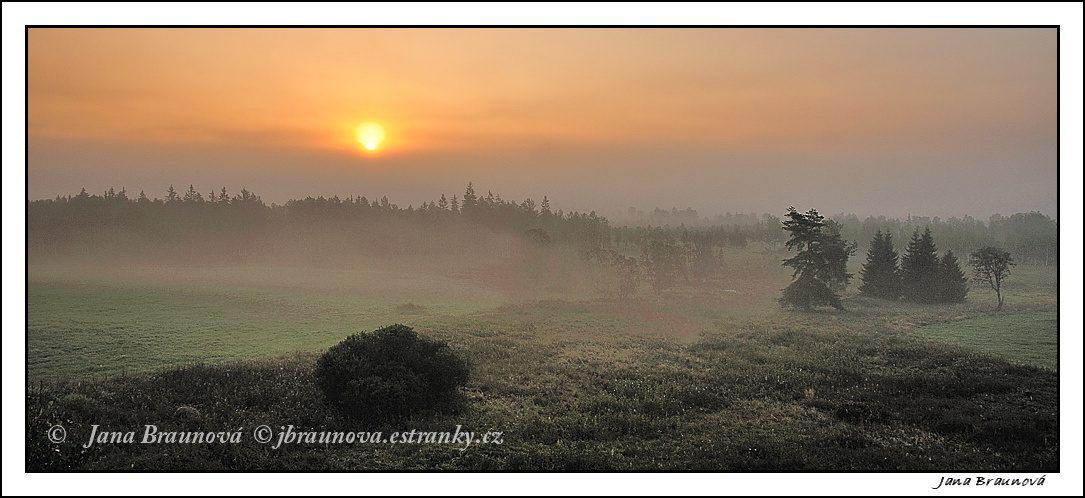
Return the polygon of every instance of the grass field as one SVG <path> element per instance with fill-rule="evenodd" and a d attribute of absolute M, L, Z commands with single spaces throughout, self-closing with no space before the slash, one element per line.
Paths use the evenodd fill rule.
<path fill-rule="evenodd" d="M 783 311 L 775 302 L 790 277 L 775 255 L 745 251 L 729 255 L 730 268 L 706 286 L 678 286 L 658 295 L 646 288 L 626 302 L 599 299 L 588 283 L 559 268 L 560 280 L 518 282 L 518 270 L 434 262 L 411 264 L 388 263 L 353 269 L 149 267 L 93 271 L 32 267 L 28 285 L 28 469 L 266 469 L 769 470 L 1055 471 L 1059 466 L 1058 378 L 1043 340 L 1021 344 L 1030 360 L 1006 361 L 1004 347 L 1035 319 L 1048 325 L 1044 337 L 1051 338 L 1050 320 L 1058 310 L 1054 268 L 1024 268 L 1014 273 L 1004 312 L 993 314 L 993 299 L 975 287 L 968 303 L 940 306 L 889 303 L 846 295 L 847 313 Z M 407 324 L 423 335 L 447 341 L 474 368 L 459 412 L 357 428 L 325 405 L 309 374 L 319 352 L 351 333 L 397 322 Z M 443 445 L 297 445 L 275 449 L 252 442 L 212 446 L 99 445 L 81 449 L 93 423 L 116 431 L 155 422 L 164 430 L 218 430 L 289 424 L 310 430 L 448 430 L 502 431 L 503 445 L 476 445 L 465 451 Z M 53 446 L 40 435 L 57 422 L 69 428 L 69 442 Z M 986 323 L 988 342 L 966 342 L 959 332 Z M 203 416 L 196 422 L 173 417 L 178 406 L 194 406 Z"/>
<path fill-rule="evenodd" d="M 985 316 L 961 321 L 925 326 L 917 329 L 917 333 L 928 338 L 957 343 L 978 350 L 990 352 L 1021 363 L 1041 366 L 1057 370 L 1058 366 L 1058 313 L 1048 312 L 1000 316 Z"/>
<path fill-rule="evenodd" d="M 326 348 L 352 333 L 431 314 L 452 316 L 496 307 L 505 301 L 504 292 L 469 280 L 378 268 L 338 270 L 303 268 L 237 267 L 142 267 L 93 272 L 69 268 L 32 268 L 28 284 L 28 372 L 30 381 L 109 376 L 188 362 L 251 359 Z"/>

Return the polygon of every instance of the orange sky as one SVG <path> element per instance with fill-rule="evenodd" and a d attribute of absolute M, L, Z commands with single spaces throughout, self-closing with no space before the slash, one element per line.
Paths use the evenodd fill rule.
<path fill-rule="evenodd" d="M 215 29 L 30 29 L 28 33 L 28 199 L 122 187 L 160 198 L 168 185 L 254 190 L 271 203 L 312 195 L 384 195 L 403 206 L 461 193 L 468 182 L 511 199 L 550 197 L 555 207 L 616 213 L 629 208 L 692 207 L 707 215 L 729 211 L 782 213 L 790 205 L 833 213 L 962 216 L 1037 210 L 1056 216 L 1057 169 L 1058 33 L 1055 29 L 691 29 Z M 388 135 L 376 153 L 363 153 L 354 138 L 355 126 L 371 120 L 383 124 Z"/>

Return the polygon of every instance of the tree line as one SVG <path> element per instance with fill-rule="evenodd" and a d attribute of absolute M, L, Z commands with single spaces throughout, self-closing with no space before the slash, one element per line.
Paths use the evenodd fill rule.
<path fill-rule="evenodd" d="M 1019 262 L 1034 265 L 1058 265 L 1058 222 L 1038 211 L 1005 216 L 996 214 L 983 221 L 969 216 L 948 218 L 911 216 L 902 219 L 873 216 L 862 218 L 854 214 L 838 214 L 824 217 L 837 224 L 843 238 L 858 242 L 858 250 L 865 253 L 877 232 L 889 234 L 897 240 L 907 240 L 915 231 L 929 228 L 940 247 L 962 256 L 985 246 L 1001 247 L 1014 254 Z M 692 228 L 731 227 L 743 234 L 749 244 L 771 252 L 782 250 L 788 234 L 780 230 L 782 219 L 772 214 L 742 213 L 703 217 L 693 209 L 667 211 L 660 209 L 646 213 L 631 208 L 624 220 L 636 227 Z"/>
<path fill-rule="evenodd" d="M 679 269 L 660 272 L 662 285 L 673 278 L 700 281 L 707 277 L 711 253 L 727 248 L 755 247 L 771 253 L 784 249 L 788 234 L 780 229 L 784 220 L 770 214 L 740 214 L 701 219 L 691 210 L 652 213 L 657 221 L 683 221 L 675 226 L 615 226 L 599 214 L 552 210 L 549 199 L 512 201 L 491 192 L 481 195 L 470 182 L 462 195 L 444 195 L 415 207 L 400 208 L 386 197 L 371 200 L 363 196 L 308 197 L 270 205 L 246 188 L 234 194 L 223 187 L 203 194 L 190 185 L 186 191 L 169 186 L 162 199 L 111 188 L 101 195 L 88 194 L 85 189 L 77 195 L 27 202 L 27 245 L 34 255 L 91 254 L 123 248 L 130 253 L 190 255 L 214 253 L 224 257 L 243 257 L 294 241 L 292 252 L 304 255 L 347 249 L 361 253 L 399 251 L 434 253 L 477 250 L 482 242 L 470 233 L 509 233 L 533 241 L 526 233 L 537 229 L 557 245 L 576 249 L 586 256 L 598 258 L 599 251 L 616 251 L 626 257 L 670 261 L 669 252 L 682 253 L 683 265 L 668 265 Z M 1018 213 L 1008 217 L 994 216 L 986 224 L 970 217 L 946 219 L 909 217 L 906 221 L 873 216 L 861 221 L 855 215 L 839 215 L 826 219 L 844 239 L 859 242 L 858 250 L 868 250 L 877 231 L 900 240 L 921 228 L 929 228 L 941 247 L 965 255 L 985 246 L 1001 247 L 1013 253 L 1018 262 L 1029 264 L 1058 264 L 1057 222 L 1039 213 Z"/>
<path fill-rule="evenodd" d="M 922 231 L 915 230 L 903 256 L 898 254 L 893 244 L 892 233 L 878 230 L 870 244 L 861 272 L 860 295 L 889 301 L 902 300 L 927 304 L 964 302 L 969 291 L 968 280 L 956 255 L 950 249 L 940 256 L 929 226 Z M 792 283 L 784 289 L 780 304 L 808 309 L 817 306 L 828 306 L 844 309 L 838 293 L 844 289 L 853 275 L 847 272 L 848 259 L 857 251 L 857 244 L 843 239 L 840 223 L 826 219 L 814 209 L 801 213 L 790 207 L 781 228 L 790 235 L 784 247 L 797 253 L 793 257 L 783 260 L 783 265 L 793 267 Z M 1007 250 L 987 245 L 970 254 L 969 265 L 973 267 L 974 281 L 988 284 L 996 293 L 998 301 L 996 310 L 1001 310 L 1004 302 L 1000 286 L 1016 262 Z"/>
<path fill-rule="evenodd" d="M 892 218 L 870 216 L 861 220 L 857 216 L 839 214 L 831 218 L 840 225 L 842 235 L 849 240 L 859 241 L 861 252 L 869 249 L 868 241 L 872 242 L 877 231 L 890 235 L 897 240 L 908 240 L 917 230 L 922 231 L 929 228 L 939 247 L 959 255 L 965 255 L 987 246 L 1000 247 L 1014 254 L 1019 263 L 1034 265 L 1058 265 L 1059 228 L 1057 220 L 1038 212 L 1027 212 L 1005 216 L 998 214 L 993 215 L 985 222 L 969 216 L 945 218 L 909 216 L 903 220 Z"/>
<path fill-rule="evenodd" d="M 600 246 L 609 235 L 607 220 L 593 213 L 551 211 L 548 197 L 536 204 L 531 198 L 519 203 L 503 200 L 495 194 L 477 195 L 470 183 L 462 197 L 454 196 L 403 208 L 383 197 L 371 201 L 363 196 L 308 197 L 279 205 L 265 203 L 259 196 L 245 188 L 235 195 L 223 188 L 203 194 L 191 186 L 183 193 L 170 185 L 164 198 L 151 198 L 143 192 L 131 197 L 127 191 L 110 189 L 101 195 L 91 195 L 84 189 L 77 195 L 27 202 L 27 247 L 32 257 L 77 255 L 180 256 L 244 259 L 259 253 L 275 252 L 305 256 L 326 253 L 435 253 L 476 251 L 497 233 L 521 234 L 535 228 L 557 243 L 578 246 Z"/>

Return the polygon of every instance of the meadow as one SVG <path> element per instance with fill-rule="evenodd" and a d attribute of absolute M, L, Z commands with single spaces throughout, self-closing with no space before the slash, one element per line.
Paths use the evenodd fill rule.
<path fill-rule="evenodd" d="M 1058 318 L 1055 312 L 1042 312 L 1007 316 L 981 317 L 956 322 L 942 323 L 918 328 L 917 333 L 923 336 L 945 341 L 958 343 L 967 347 L 992 353 L 1017 362 L 1042 366 L 1053 369 L 1058 369 Z"/>
<path fill-rule="evenodd" d="M 785 311 L 776 302 L 791 277 L 777 254 L 738 248 L 725 253 L 722 271 L 703 284 L 682 283 L 657 294 L 645 286 L 626 300 L 602 297 L 597 270 L 569 255 L 544 261 L 401 257 L 344 266 L 31 266 L 28 272 L 28 348 L 27 433 L 28 469 L 143 469 L 322 470 L 357 469 L 842 471 L 865 470 L 948 471 L 982 470 L 1055 471 L 1059 469 L 1058 373 L 1050 342 L 1057 339 L 1057 267 L 1022 266 L 1006 283 L 1006 309 L 995 314 L 993 293 L 973 284 L 967 303 L 948 305 L 922 305 L 866 299 L 850 288 L 843 299 L 847 311 Z M 318 354 L 351 333 L 402 322 L 426 336 L 446 341 L 473 366 L 462 404 L 446 414 L 394 421 L 378 427 L 356 427 L 325 404 L 310 375 Z M 456 446 L 437 444 L 296 444 L 275 448 L 252 441 L 252 429 L 262 424 L 320 431 L 452 431 L 503 432 L 503 444 Z M 114 432 L 155 424 L 162 430 L 245 430 L 240 444 L 178 445 L 105 444 L 82 448 L 94 423 Z M 43 436 L 54 423 L 68 428 L 68 441 L 55 446 Z M 177 418 L 178 406 L 192 406 L 202 415 L 195 420 Z M 981 331 L 984 340 L 967 340 L 963 331 Z M 1006 354 L 1008 343 L 1024 354 Z"/>
<path fill-rule="evenodd" d="M 457 315 L 495 307 L 503 302 L 504 294 L 480 284 L 415 270 L 395 269 L 387 264 L 371 268 L 334 269 L 305 267 L 197 267 L 189 266 L 123 267 L 89 270 L 77 267 L 31 268 L 28 284 L 28 379 L 43 380 L 98 378 L 189 362 L 251 359 L 327 348 L 351 333 L 417 317 L 421 314 Z"/>

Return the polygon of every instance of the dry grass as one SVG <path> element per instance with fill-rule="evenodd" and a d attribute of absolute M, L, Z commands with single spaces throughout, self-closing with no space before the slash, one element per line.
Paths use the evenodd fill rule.
<path fill-rule="evenodd" d="M 733 272 L 701 286 L 678 286 L 658 296 L 646 288 L 631 300 L 617 301 L 582 297 L 583 285 L 562 299 L 548 282 L 535 280 L 515 299 L 485 284 L 487 277 L 458 278 L 438 272 L 432 283 L 421 273 L 359 278 L 361 269 L 327 288 L 315 289 L 329 272 L 253 276 L 206 270 L 221 280 L 167 283 L 158 274 L 81 276 L 64 281 L 57 272 L 31 275 L 31 372 L 67 372 L 68 381 L 35 382 L 27 391 L 29 469 L 300 469 L 731 470 L 784 470 L 1053 471 L 1059 468 L 1058 376 L 1052 370 L 1013 363 L 979 350 L 919 337 L 916 326 L 987 315 L 988 310 L 979 291 L 962 305 L 924 306 L 845 296 L 846 313 L 781 311 L 774 301 L 790 277 L 778 267 L 778 255 L 731 253 Z M 322 402 L 310 376 L 316 352 L 352 333 L 396 322 L 406 323 L 424 335 L 446 341 L 473 365 L 462 412 L 408 420 L 388 427 L 354 427 Z M 90 423 L 119 428 L 154 422 L 170 428 L 178 405 L 199 409 L 202 427 L 296 426 L 319 430 L 446 430 L 503 431 L 504 445 L 476 445 L 465 451 L 443 445 L 296 446 L 274 450 L 247 440 L 241 445 L 177 448 L 152 445 L 112 445 L 81 452 L 76 444 L 52 446 L 40 436 L 51 424 L 64 423 L 73 442 L 87 436 Z M 1007 302 L 1009 313 L 1058 310 L 1051 269 L 1019 269 Z M 113 367 L 90 374 L 112 374 L 127 362 L 116 352 L 160 354 L 165 346 L 167 355 L 133 375 L 87 378 L 86 358 L 115 358 Z"/>

